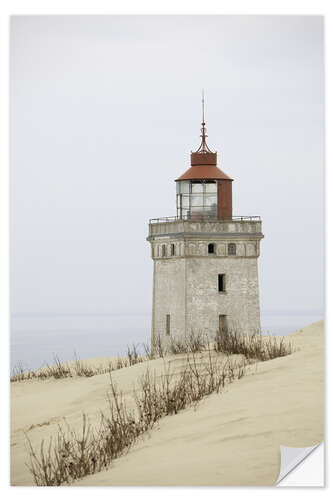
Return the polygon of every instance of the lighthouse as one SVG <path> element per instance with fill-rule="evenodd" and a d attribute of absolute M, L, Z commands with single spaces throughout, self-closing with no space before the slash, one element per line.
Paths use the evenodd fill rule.
<path fill-rule="evenodd" d="M 153 277 L 152 344 L 154 346 L 158 337 L 166 347 L 171 338 L 185 338 L 192 334 L 203 334 L 213 338 L 217 332 L 228 329 L 240 333 L 251 334 L 260 332 L 260 315 L 258 273 L 258 258 L 260 254 L 260 242 L 263 237 L 260 216 L 234 216 L 232 209 L 232 179 L 218 167 L 217 154 L 208 147 L 207 142 L 204 103 L 202 98 L 201 144 L 195 152 L 191 152 L 191 164 L 189 169 L 176 179 L 176 216 L 150 219 L 148 240 L 151 246 L 151 254 L 154 266 Z"/>

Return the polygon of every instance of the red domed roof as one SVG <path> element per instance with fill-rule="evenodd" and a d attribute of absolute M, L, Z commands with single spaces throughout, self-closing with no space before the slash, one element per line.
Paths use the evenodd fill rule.
<path fill-rule="evenodd" d="M 232 181 L 232 179 L 217 167 L 217 153 L 207 152 L 196 152 L 191 154 L 191 166 L 183 175 L 176 179 L 176 181 L 187 180 L 203 180 L 207 179 L 216 180 L 228 180 Z"/>
<path fill-rule="evenodd" d="M 215 165 L 195 165 L 188 169 L 183 175 L 176 179 L 176 181 L 189 180 L 203 180 L 207 179 L 214 180 L 228 180 L 232 181 L 233 180 L 222 171 Z"/>

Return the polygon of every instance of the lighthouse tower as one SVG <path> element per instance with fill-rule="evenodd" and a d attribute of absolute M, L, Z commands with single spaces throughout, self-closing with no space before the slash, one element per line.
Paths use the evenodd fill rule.
<path fill-rule="evenodd" d="M 218 330 L 228 329 L 249 334 L 260 332 L 260 314 L 257 260 L 260 254 L 260 241 L 263 237 L 260 216 L 232 216 L 232 179 L 217 167 L 217 153 L 211 151 L 207 145 L 203 99 L 202 104 L 203 109 L 200 147 L 196 151 L 191 153 L 191 167 L 182 175 L 176 179 L 177 216 L 150 219 L 148 240 L 151 245 L 151 254 L 154 264 L 152 322 L 152 346 L 158 335 L 166 347 L 171 338 L 182 338 L 199 332 L 214 337 Z"/>

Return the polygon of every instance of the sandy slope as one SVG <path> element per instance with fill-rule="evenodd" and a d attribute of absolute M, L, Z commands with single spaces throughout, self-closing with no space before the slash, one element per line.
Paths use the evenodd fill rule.
<path fill-rule="evenodd" d="M 221 394 L 211 396 L 202 401 L 196 409 L 190 408 L 180 414 L 162 419 L 151 433 L 135 445 L 129 453 L 115 461 L 110 469 L 85 478 L 75 484 L 82 485 L 273 485 L 279 474 L 279 445 L 301 447 L 314 445 L 323 439 L 324 391 L 324 358 L 323 325 L 322 320 L 289 336 L 298 350 L 290 356 L 252 366 L 247 376 L 231 385 Z M 55 432 L 57 424 L 65 417 L 69 424 L 80 427 L 82 410 L 93 420 L 106 405 L 105 395 L 108 389 L 108 375 L 100 375 L 90 378 L 68 379 L 56 381 L 13 383 L 12 391 L 12 484 L 19 485 L 32 484 L 32 479 L 24 464 L 27 457 L 24 445 L 24 431 L 29 431 L 30 438 L 34 444 Z M 145 371 L 146 363 L 113 372 L 113 378 L 129 398 L 135 381 Z M 159 372 L 164 369 L 162 359 L 149 362 L 150 368 Z M 181 366 L 183 361 L 180 357 L 168 360 L 173 367 Z"/>

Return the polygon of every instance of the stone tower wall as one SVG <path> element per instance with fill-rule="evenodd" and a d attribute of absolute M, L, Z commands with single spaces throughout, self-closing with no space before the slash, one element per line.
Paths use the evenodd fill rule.
<path fill-rule="evenodd" d="M 219 315 L 226 315 L 227 327 L 244 333 L 260 332 L 260 313 L 257 260 L 260 254 L 261 222 L 257 220 L 253 221 L 246 220 L 239 222 L 199 222 L 179 221 L 160 224 L 151 224 L 148 240 L 151 244 L 154 267 L 153 307 L 152 324 L 152 342 L 159 335 L 166 344 L 171 339 L 166 334 L 166 316 L 170 314 L 170 336 L 177 338 L 200 332 L 213 337 L 219 328 Z M 218 292 L 218 274 L 225 274 L 225 291 Z M 233 243 L 236 247 L 236 255 L 228 255 L 228 243 Z M 214 243 L 214 255 L 208 252 L 209 243 Z"/>
<path fill-rule="evenodd" d="M 183 337 L 186 330 L 185 315 L 186 306 L 185 299 L 185 287 L 186 283 L 185 272 L 186 263 L 185 259 L 174 258 L 165 260 L 161 259 L 154 261 L 153 305 L 152 320 L 152 344 L 158 336 L 166 342 L 169 340 L 166 336 L 166 316 L 170 313 L 170 332 L 173 337 Z"/>
<path fill-rule="evenodd" d="M 219 327 L 219 315 L 226 315 L 227 327 L 242 333 L 249 333 L 260 332 L 260 316 L 257 262 L 257 258 L 217 257 L 208 257 L 203 259 L 199 258 L 189 258 L 186 262 L 187 289 L 186 298 L 186 316 L 187 336 L 192 330 L 196 333 L 201 332 L 214 337 Z M 225 292 L 218 292 L 218 274 L 225 274 Z"/>

